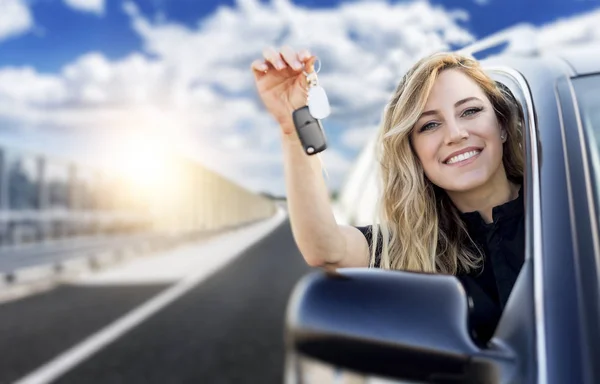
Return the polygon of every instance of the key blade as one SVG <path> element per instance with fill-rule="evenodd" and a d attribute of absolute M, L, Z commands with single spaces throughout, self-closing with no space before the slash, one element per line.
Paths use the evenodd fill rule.
<path fill-rule="evenodd" d="M 327 96 L 324 89 L 320 86 L 316 86 L 309 89 L 308 102 L 309 111 L 312 116 L 317 119 L 323 119 L 330 115 L 331 111 Z"/>

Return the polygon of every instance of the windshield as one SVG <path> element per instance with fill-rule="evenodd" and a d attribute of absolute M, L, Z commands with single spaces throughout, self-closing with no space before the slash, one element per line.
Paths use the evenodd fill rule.
<path fill-rule="evenodd" d="M 585 136 L 588 142 L 589 158 L 592 174 L 595 183 L 596 217 L 600 215 L 599 207 L 600 203 L 600 75 L 595 75 L 574 79 L 573 83 L 577 96 L 582 122 L 585 132 Z"/>

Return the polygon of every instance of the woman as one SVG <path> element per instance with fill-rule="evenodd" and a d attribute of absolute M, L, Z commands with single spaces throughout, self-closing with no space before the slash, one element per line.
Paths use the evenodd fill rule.
<path fill-rule="evenodd" d="M 292 111 L 306 104 L 306 80 L 302 69 L 310 70 L 315 59 L 306 51 L 296 52 L 287 46 L 280 51 L 265 49 L 264 60 L 256 60 L 252 65 L 259 94 L 268 110 L 281 126 L 289 215 L 295 241 L 308 264 L 327 268 L 372 266 L 382 268 L 458 275 L 476 304 L 472 319 L 478 337 L 485 340 L 491 336 L 523 262 L 524 256 L 524 214 L 521 190 L 524 164 L 521 147 L 522 110 L 508 90 L 488 77 L 475 60 L 453 53 L 438 53 L 418 61 L 402 79 L 385 111 L 384 120 L 379 136 L 379 160 L 383 186 L 375 225 L 364 227 L 338 225 L 333 215 L 326 187 L 317 158 L 303 153 L 291 119 Z"/>

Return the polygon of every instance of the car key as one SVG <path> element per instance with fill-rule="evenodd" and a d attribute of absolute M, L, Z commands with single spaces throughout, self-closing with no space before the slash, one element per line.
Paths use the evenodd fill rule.
<path fill-rule="evenodd" d="M 324 90 L 318 83 L 317 72 L 321 69 L 319 64 L 319 70 L 308 73 L 304 72 L 308 86 L 308 105 L 300 108 L 293 112 L 293 119 L 295 127 L 306 154 L 313 155 L 323 151 L 327 148 L 326 140 L 323 128 L 320 119 L 327 117 L 330 113 L 330 109 L 328 100 Z"/>
<path fill-rule="evenodd" d="M 311 115 L 307 105 L 296 110 L 292 113 L 293 117 L 293 121 L 300 140 L 306 154 L 309 155 L 313 155 L 323 151 L 327 148 L 326 138 L 320 121 Z"/>

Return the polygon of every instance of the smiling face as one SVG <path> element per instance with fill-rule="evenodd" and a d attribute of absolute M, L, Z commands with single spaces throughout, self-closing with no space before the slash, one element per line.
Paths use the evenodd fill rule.
<path fill-rule="evenodd" d="M 446 191 L 465 192 L 478 188 L 506 177 L 502 161 L 504 137 L 507 133 L 500 126 L 492 105 L 484 92 L 475 81 L 458 69 L 449 69 L 441 72 L 434 84 L 425 106 L 424 112 L 418 120 L 411 133 L 412 146 L 429 180 Z"/>

